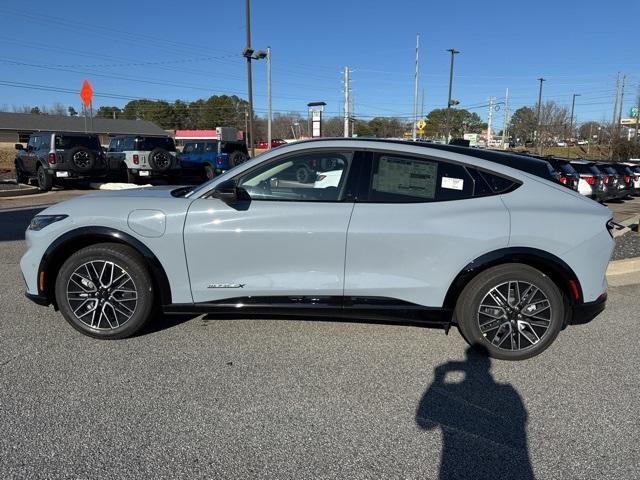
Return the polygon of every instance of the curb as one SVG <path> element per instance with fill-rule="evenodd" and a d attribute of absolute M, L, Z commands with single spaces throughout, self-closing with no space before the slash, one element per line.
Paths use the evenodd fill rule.
<path fill-rule="evenodd" d="M 611 261 L 607 269 L 606 278 L 609 286 L 615 287 L 640 284 L 640 256 L 626 259 Z"/>
<path fill-rule="evenodd" d="M 18 187 L 18 188 L 10 190 L 0 190 L 0 198 L 16 197 L 38 193 L 39 191 L 38 187 L 30 186 L 26 186 L 22 188 Z"/>
<path fill-rule="evenodd" d="M 640 257 L 632 257 L 632 258 L 610 261 L 606 272 L 607 276 L 611 276 L 634 273 L 640 273 Z"/>

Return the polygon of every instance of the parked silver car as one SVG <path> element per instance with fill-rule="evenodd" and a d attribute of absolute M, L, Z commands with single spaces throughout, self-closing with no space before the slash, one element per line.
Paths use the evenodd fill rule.
<path fill-rule="evenodd" d="M 163 187 L 91 194 L 58 204 L 35 216 L 27 232 L 28 250 L 20 261 L 30 299 L 44 305 L 53 304 L 77 331 L 97 338 L 112 339 L 134 335 L 151 319 L 156 305 L 168 313 L 231 312 L 239 316 L 285 314 L 396 320 L 446 328 L 456 325 L 468 343 L 483 345 L 494 358 L 525 359 L 546 350 L 566 324 L 588 322 L 604 308 L 607 288 L 605 272 L 614 245 L 608 209 L 563 186 L 535 175 L 538 159 L 498 153 L 477 158 L 474 149 L 392 141 L 329 139 L 291 144 L 263 154 L 198 187 Z M 331 181 L 299 182 L 294 174 L 299 165 L 323 161 L 331 166 Z"/>

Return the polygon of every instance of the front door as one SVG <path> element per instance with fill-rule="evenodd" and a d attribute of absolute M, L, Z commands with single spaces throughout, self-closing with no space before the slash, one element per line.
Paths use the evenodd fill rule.
<path fill-rule="evenodd" d="M 249 194 L 250 200 L 229 204 L 212 197 L 204 197 L 193 202 L 188 212 L 184 232 L 185 248 L 194 303 L 199 303 L 250 297 L 276 303 L 294 301 L 303 297 L 341 298 L 343 294 L 346 236 L 353 205 L 350 200 L 348 176 L 354 161 L 354 153 L 349 151 L 329 151 L 288 154 L 259 165 L 237 177 L 238 186 Z M 317 157 L 330 157 L 333 170 L 319 173 L 314 183 L 300 183 L 294 174 L 299 166 L 313 161 Z"/>

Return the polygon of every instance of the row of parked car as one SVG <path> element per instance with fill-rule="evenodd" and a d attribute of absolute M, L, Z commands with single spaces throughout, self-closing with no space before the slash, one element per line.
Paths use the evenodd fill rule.
<path fill-rule="evenodd" d="M 43 191 L 48 191 L 55 185 L 62 185 L 70 181 L 121 181 L 129 183 L 145 182 L 154 178 L 163 178 L 172 183 L 184 183 L 187 177 L 194 177 L 198 180 L 212 178 L 219 173 L 245 161 L 248 157 L 246 143 L 238 140 L 196 140 L 186 142 L 182 152 L 178 152 L 172 137 L 127 135 L 112 137 L 107 148 L 102 147 L 98 135 L 55 132 L 39 132 L 31 135 L 26 146 L 19 143 L 15 145 L 16 150 L 15 167 L 16 178 L 19 183 L 35 183 Z"/>
<path fill-rule="evenodd" d="M 588 197 L 600 202 L 625 199 L 631 196 L 640 195 L 640 165 L 632 163 L 608 162 L 595 162 L 583 160 L 571 160 L 559 158 L 545 158 L 555 170 L 558 181 L 570 188 Z"/>

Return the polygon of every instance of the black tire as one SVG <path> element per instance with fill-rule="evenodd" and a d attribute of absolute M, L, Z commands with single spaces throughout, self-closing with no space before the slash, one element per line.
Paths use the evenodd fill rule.
<path fill-rule="evenodd" d="M 152 279 L 142 259 L 137 252 L 128 246 L 110 243 L 102 243 L 86 247 L 72 254 L 63 264 L 56 277 L 55 294 L 57 304 L 64 317 L 72 327 L 84 334 L 98 339 L 120 339 L 132 336 L 137 332 L 150 320 L 154 307 L 154 292 Z M 100 262 L 113 262 L 116 280 L 124 274 L 124 283 L 113 282 L 111 289 L 97 289 L 98 280 L 110 282 L 109 263 L 104 271 L 100 267 Z M 95 262 L 94 274 L 89 273 L 90 266 L 84 267 L 88 262 Z M 81 285 L 74 280 L 85 277 L 90 282 Z M 74 299 L 76 295 L 90 298 Z M 131 290 L 135 291 L 135 300 L 132 296 Z M 73 274 L 80 271 L 80 277 Z"/>
<path fill-rule="evenodd" d="M 78 172 L 89 172 L 95 167 L 95 154 L 89 148 L 82 146 L 76 146 L 65 152 L 65 161 L 71 163 Z"/>
<path fill-rule="evenodd" d="M 206 180 L 210 180 L 216 177 L 215 172 L 215 171 L 211 165 L 209 164 L 205 164 L 204 167 L 204 176 Z"/>
<path fill-rule="evenodd" d="M 468 283 L 458 299 L 455 310 L 455 320 L 464 339 L 471 345 L 476 345 L 487 350 L 491 357 L 507 360 L 523 360 L 540 354 L 554 341 L 564 324 L 566 309 L 563 296 L 557 285 L 545 274 L 534 268 L 524 264 L 513 263 L 496 266 L 481 272 Z M 540 290 L 534 293 L 533 288 L 527 296 L 526 285 L 531 285 Z M 491 298 L 490 291 L 503 304 L 504 308 Z M 495 287 L 503 291 L 503 296 L 496 295 Z M 480 331 L 482 322 L 484 333 Z"/>
<path fill-rule="evenodd" d="M 229 159 L 229 164 L 231 168 L 244 162 L 247 160 L 247 156 L 241 151 L 235 151 L 230 154 Z"/>
<path fill-rule="evenodd" d="M 137 178 L 133 172 L 128 168 L 127 167 L 125 163 L 124 162 L 121 166 L 121 173 L 120 177 L 122 182 L 132 184 L 136 184 L 137 182 Z"/>
<path fill-rule="evenodd" d="M 27 184 L 29 181 L 29 176 L 25 173 L 22 170 L 18 165 L 16 162 L 15 166 L 15 170 L 16 182 L 19 184 Z"/>
<path fill-rule="evenodd" d="M 301 166 L 303 167 L 299 167 L 296 171 L 296 180 L 300 183 L 310 183 L 312 178 L 312 174 L 311 170 L 307 167 L 305 166 Z"/>
<path fill-rule="evenodd" d="M 37 168 L 36 176 L 37 178 L 37 183 L 39 190 L 44 191 L 50 191 L 53 186 L 53 176 L 45 171 L 43 167 L 39 165 Z"/>
<path fill-rule="evenodd" d="M 149 155 L 149 163 L 152 169 L 162 172 L 166 171 L 171 168 L 172 164 L 172 160 L 173 156 L 166 150 L 162 148 L 154 148 Z"/>

